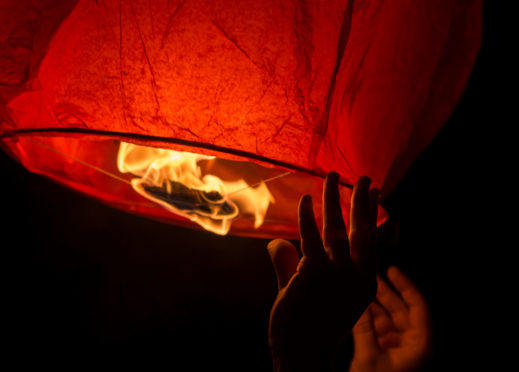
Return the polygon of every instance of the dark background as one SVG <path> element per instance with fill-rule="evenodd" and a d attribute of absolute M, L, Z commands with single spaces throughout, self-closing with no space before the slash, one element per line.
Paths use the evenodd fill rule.
<path fill-rule="evenodd" d="M 3 292 L 4 324 L 2 333 L 9 346 L 6 351 L 16 363 L 64 365 L 70 370 L 89 363 L 102 367 L 106 357 L 117 367 L 146 363 L 149 369 L 156 363 L 173 370 L 222 370 L 267 371 L 271 369 L 267 337 L 269 310 L 277 292 L 275 277 L 266 249 L 267 240 L 217 236 L 209 233 L 167 225 L 112 209 L 29 172 L 0 152 L 2 211 Z M 484 257 L 489 239 L 488 198 L 495 166 L 488 128 L 490 83 L 489 22 L 486 18 L 483 47 L 466 90 L 457 108 L 438 136 L 412 167 L 405 178 L 384 204 L 390 215 L 401 226 L 397 247 L 382 254 L 382 266 L 396 264 L 412 277 L 429 301 L 434 325 L 435 355 L 429 366 L 431 370 L 460 370 L 479 364 L 482 356 L 489 353 L 486 341 L 491 324 L 485 321 L 489 307 L 485 298 L 493 291 L 484 278 L 490 270 Z M 352 348 L 350 341 L 344 347 L 342 361 L 347 361 Z"/>

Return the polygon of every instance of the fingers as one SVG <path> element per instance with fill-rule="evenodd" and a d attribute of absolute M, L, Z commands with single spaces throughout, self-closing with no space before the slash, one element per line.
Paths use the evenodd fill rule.
<path fill-rule="evenodd" d="M 338 187 L 339 175 L 331 171 L 325 179 L 323 191 L 323 236 L 324 246 L 331 260 L 343 262 L 349 257 L 349 247 L 347 231 L 344 222 L 341 208 L 339 188 Z"/>
<path fill-rule="evenodd" d="M 408 319 L 410 326 L 422 332 L 427 338 L 431 337 L 429 312 L 426 300 L 411 280 L 400 270 L 392 265 L 387 272 L 388 278 L 399 293 L 408 308 Z"/>
<path fill-rule="evenodd" d="M 387 274 L 388 278 L 400 295 L 408 307 L 418 306 L 419 307 L 426 307 L 425 299 L 415 285 L 401 270 L 394 266 L 388 267 Z"/>
<path fill-rule="evenodd" d="M 361 177 L 354 188 L 352 196 L 351 221 L 352 229 L 349 240 L 343 217 L 340 200 L 339 185 L 339 175 L 332 171 L 325 179 L 323 190 L 323 237 L 322 241 L 315 220 L 311 196 L 306 194 L 300 201 L 299 208 L 299 228 L 303 254 L 311 258 L 321 258 L 324 249 L 332 261 L 345 262 L 351 256 L 354 262 L 362 269 L 375 270 L 375 253 L 376 231 L 379 191 L 375 189 L 369 190 L 371 180 L 367 177 Z M 351 244 L 352 240 L 356 244 Z"/>
<path fill-rule="evenodd" d="M 359 179 L 354 187 L 352 195 L 350 222 L 350 247 L 352 260 L 362 269 L 374 271 L 375 267 L 376 220 L 377 216 L 378 189 L 369 190 L 371 182 L 369 178 L 364 176 Z"/>
<path fill-rule="evenodd" d="M 299 256 L 295 247 L 288 241 L 281 239 L 275 239 L 268 244 L 267 248 L 276 273 L 276 275 L 278 282 L 278 289 L 284 288 L 295 273 L 299 262 Z"/>
<path fill-rule="evenodd" d="M 378 203 L 380 195 L 380 191 L 378 189 L 374 188 L 369 190 L 369 202 L 370 224 L 376 226 L 378 214 Z"/>
<path fill-rule="evenodd" d="M 300 200 L 298 213 L 299 217 L 298 224 L 299 222 L 299 229 L 301 241 L 301 248 L 303 255 L 311 259 L 315 259 L 319 260 L 325 257 L 323 246 L 319 230 L 316 224 L 313 209 L 312 199 L 310 195 L 305 195 Z"/>
<path fill-rule="evenodd" d="M 351 229 L 354 230 L 361 228 L 370 223 L 372 218 L 371 215 L 372 210 L 371 206 L 370 195 L 369 186 L 370 188 L 371 181 L 369 177 L 364 176 L 360 177 L 354 187 L 352 195 L 351 218 Z"/>
<path fill-rule="evenodd" d="M 355 325 L 352 330 L 353 339 L 356 346 L 356 353 L 359 354 L 364 353 L 367 355 L 371 355 L 372 351 L 378 349 L 378 343 L 377 345 L 376 335 L 374 327 L 373 316 L 371 310 L 371 304 L 361 316 Z"/>
<path fill-rule="evenodd" d="M 408 310 L 407 306 L 400 296 L 383 280 L 379 277 L 377 277 L 378 287 L 376 298 L 379 303 L 390 316 L 396 329 L 400 331 L 403 331 L 409 328 Z"/>
<path fill-rule="evenodd" d="M 395 331 L 395 328 L 391 319 L 388 313 L 383 309 L 381 305 L 374 301 L 370 305 L 370 307 L 373 319 L 374 328 L 377 336 L 381 336 Z"/>
<path fill-rule="evenodd" d="M 402 336 L 400 332 L 393 332 L 386 334 L 381 337 L 377 338 L 377 342 L 381 350 L 387 350 L 391 348 L 399 347 L 401 345 L 402 341 Z"/>

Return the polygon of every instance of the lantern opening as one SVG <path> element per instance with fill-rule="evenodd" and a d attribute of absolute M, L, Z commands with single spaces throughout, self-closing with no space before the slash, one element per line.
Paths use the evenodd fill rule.
<path fill-rule="evenodd" d="M 323 175 L 282 167 L 277 164 L 259 163 L 254 159 L 239 158 L 235 155 L 199 148 L 170 144 L 150 139 L 134 144 L 134 139 L 102 135 L 94 133 L 80 135 L 63 133 L 23 133 L 3 138 L 3 148 L 31 171 L 44 175 L 60 183 L 105 203 L 126 211 L 165 222 L 192 228 L 202 228 L 216 234 L 230 234 L 268 238 L 275 236 L 291 239 L 298 238 L 297 209 L 301 195 L 308 194 L 313 196 L 316 221 L 321 219 L 321 202 Z M 343 183 L 340 189 L 344 216 L 348 217 L 351 192 L 350 185 Z M 379 223 L 387 217 L 385 211 L 380 207 Z"/>

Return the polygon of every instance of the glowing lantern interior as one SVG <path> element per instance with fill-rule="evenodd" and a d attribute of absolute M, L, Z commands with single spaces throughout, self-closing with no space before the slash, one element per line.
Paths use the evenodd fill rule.
<path fill-rule="evenodd" d="M 462 93 L 480 47 L 482 0 L 429 0 L 419 1 L 331 0 L 327 1 L 227 0 L 182 1 L 168 0 L 86 0 L 64 1 L 0 0 L 0 146 L 29 169 L 109 204 L 134 213 L 193 227 L 192 218 L 214 232 L 269 237 L 297 237 L 297 201 L 302 194 L 312 194 L 319 214 L 322 179 L 331 170 L 341 173 L 343 185 L 353 185 L 360 175 L 368 175 L 386 197 L 444 124 Z M 204 200 L 194 212 L 179 206 L 179 178 L 191 200 Z M 179 159 L 171 151 L 190 153 L 179 168 L 191 170 L 181 175 L 170 167 Z M 349 187 L 342 187 L 344 215 L 348 216 Z M 218 205 L 219 196 L 226 200 Z"/>

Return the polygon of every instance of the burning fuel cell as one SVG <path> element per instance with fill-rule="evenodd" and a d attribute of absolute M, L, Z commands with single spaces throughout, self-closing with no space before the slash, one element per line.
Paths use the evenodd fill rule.
<path fill-rule="evenodd" d="M 131 184 L 134 190 L 144 197 L 158 204 L 167 210 L 197 223 L 207 230 L 220 235 L 227 235 L 233 220 L 241 214 L 254 214 L 254 228 L 260 227 L 270 204 L 276 202 L 264 182 L 254 186 L 249 185 L 243 180 L 229 182 L 210 174 L 203 175 L 198 163 L 203 160 L 210 160 L 216 157 L 198 154 L 144 146 L 121 142 L 118 153 L 117 162 L 118 170 L 123 173 L 130 173 L 138 177 L 131 180 Z"/>
<path fill-rule="evenodd" d="M 238 215 L 238 208 L 234 203 L 226 199 L 217 191 L 210 191 L 208 192 L 189 188 L 179 182 L 169 180 L 165 180 L 161 187 L 150 185 L 144 185 L 143 190 L 147 193 L 146 196 L 157 198 L 183 211 L 190 212 L 197 215 L 217 218 L 231 218 Z"/>

